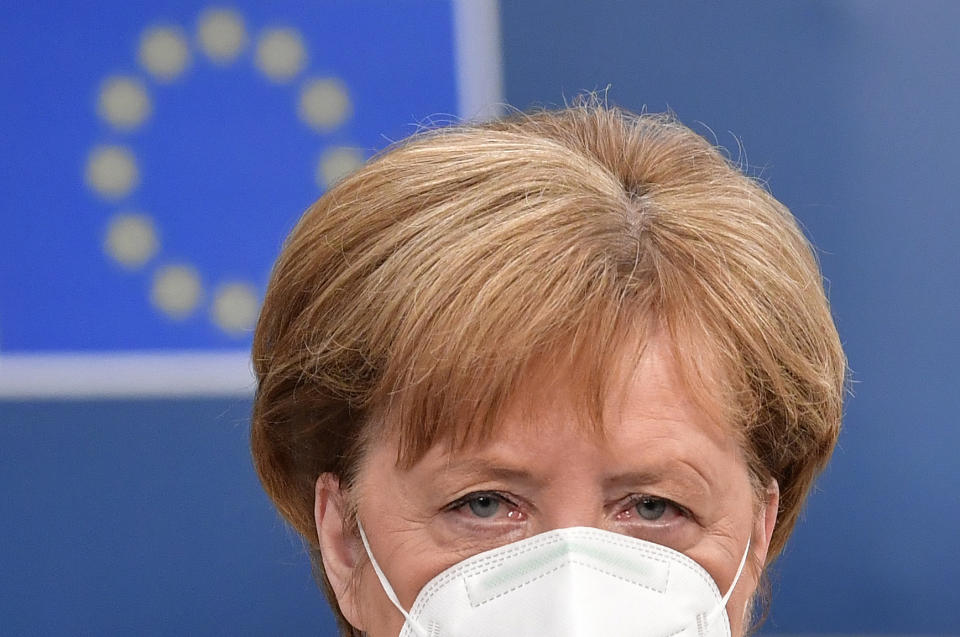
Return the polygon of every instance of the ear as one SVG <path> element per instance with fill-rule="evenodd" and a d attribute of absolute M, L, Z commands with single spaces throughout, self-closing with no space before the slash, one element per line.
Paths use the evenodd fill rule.
<path fill-rule="evenodd" d="M 771 478 L 766 490 L 766 497 L 762 517 L 758 516 L 754 539 L 757 544 L 756 556 L 758 565 L 761 569 L 766 561 L 770 543 L 777 519 L 779 507 L 779 485 L 776 479 Z"/>
<path fill-rule="evenodd" d="M 346 494 L 341 490 L 339 480 L 332 472 L 319 475 L 315 488 L 315 504 L 314 511 L 320 551 L 326 576 L 337 599 L 338 606 L 345 619 L 356 628 L 364 630 L 358 612 L 357 569 L 361 563 L 355 541 L 345 528 L 347 508 Z"/>

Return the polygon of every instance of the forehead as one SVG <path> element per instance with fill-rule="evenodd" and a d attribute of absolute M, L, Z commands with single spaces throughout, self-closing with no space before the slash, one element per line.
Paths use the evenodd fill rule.
<path fill-rule="evenodd" d="M 674 497 L 688 501 L 723 491 L 748 473 L 734 428 L 715 421 L 688 392 L 667 343 L 651 341 L 637 361 L 626 354 L 619 360 L 603 404 L 602 420 L 594 422 L 579 407 L 576 397 L 577 375 L 564 371 L 542 369 L 520 385 L 487 437 L 455 445 L 449 438 L 434 444 L 406 466 L 398 462 L 399 474 L 388 468 L 397 451 L 396 439 L 380 440 L 366 457 L 366 480 L 372 480 L 382 488 L 386 482 L 373 477 L 391 475 L 394 481 L 404 475 L 431 490 L 445 484 L 474 484 L 493 480 L 527 484 L 534 488 L 637 488 L 641 485 L 658 485 Z"/>
<path fill-rule="evenodd" d="M 575 448 L 582 454 L 588 446 L 603 459 L 610 460 L 624 452 L 694 459 L 708 448 L 739 454 L 738 429 L 723 420 L 719 402 L 707 386 L 699 393 L 690 387 L 698 381 L 680 367 L 669 338 L 661 334 L 651 334 L 640 348 L 638 338 L 626 339 L 607 361 L 602 383 L 587 373 L 592 367 L 575 364 L 557 365 L 555 359 L 545 359 L 529 367 L 485 429 L 469 430 L 469 421 L 448 423 L 448 428 L 438 430 L 432 440 L 425 440 L 420 452 L 411 452 L 405 458 L 402 437 L 398 445 L 398 464 L 409 467 L 427 457 L 464 459 L 481 453 L 492 459 L 550 463 L 561 461 Z M 388 442 L 397 443 L 399 436 L 387 436 Z"/>
<path fill-rule="evenodd" d="M 542 437 L 546 440 L 566 432 L 574 433 L 599 445 L 614 447 L 629 443 L 641 443 L 659 440 L 662 446 L 678 445 L 685 441 L 701 440 L 725 448 L 734 438 L 734 428 L 718 419 L 718 413 L 700 400 L 690 387 L 690 381 L 680 368 L 668 339 L 661 335 L 652 335 L 641 348 L 629 341 L 609 360 L 610 370 L 602 389 L 599 414 L 592 414 L 583 406 L 583 390 L 589 380 L 577 373 L 577 369 L 538 368 L 518 388 L 507 405 L 488 443 L 493 446 L 516 447 L 517 438 Z"/>

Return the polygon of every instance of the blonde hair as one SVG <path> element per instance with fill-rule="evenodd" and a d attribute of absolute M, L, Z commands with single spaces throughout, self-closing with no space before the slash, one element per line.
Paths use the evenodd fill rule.
<path fill-rule="evenodd" d="M 782 550 L 814 480 L 828 460 L 840 427 L 846 364 L 814 255 L 790 211 L 708 142 L 667 115 L 633 114 L 587 100 L 563 110 L 519 114 L 497 121 L 418 133 L 375 158 L 313 203 L 292 232 L 276 264 L 255 335 L 253 361 L 259 383 L 252 418 L 252 452 L 263 485 L 283 515 L 315 550 L 318 544 L 313 511 L 315 483 L 320 473 L 332 472 L 349 486 L 371 432 L 392 433 L 400 439 L 400 462 L 409 465 L 441 439 L 460 444 L 485 437 L 496 428 L 498 414 L 533 363 L 550 356 L 588 362 L 583 404 L 596 417 L 607 380 L 608 361 L 628 331 L 665 329 L 692 390 L 716 399 L 740 437 L 755 484 L 780 483 L 781 506 L 767 562 Z M 353 630 L 339 617 L 345 635 Z"/>

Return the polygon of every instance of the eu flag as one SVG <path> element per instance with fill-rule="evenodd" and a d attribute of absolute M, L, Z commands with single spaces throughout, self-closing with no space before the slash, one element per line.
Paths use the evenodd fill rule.
<path fill-rule="evenodd" d="M 333 183 L 382 148 L 418 129 L 477 114 L 463 112 L 464 77 L 456 58 L 463 53 L 456 6 L 445 2 L 317 3 L 247 1 L 225 6 L 177 2 L 146 11 L 138 3 L 110 2 L 90 6 L 48 2 L 21 3 L 3 10 L 2 117 L 4 151 L 0 157 L 2 229 L 0 242 L 0 395 L 57 383 L 84 370 L 102 386 L 158 385 L 147 393 L 163 392 L 163 361 L 180 355 L 173 376 L 207 378 L 223 372 L 237 387 L 272 260 L 301 212 Z M 43 364 L 24 370 L 23 361 Z"/>

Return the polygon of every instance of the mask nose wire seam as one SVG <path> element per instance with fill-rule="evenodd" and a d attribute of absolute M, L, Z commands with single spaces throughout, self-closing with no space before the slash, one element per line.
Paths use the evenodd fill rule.
<path fill-rule="evenodd" d="M 367 538 L 360 522 L 358 520 L 358 528 L 360 536 L 366 552 L 384 591 L 388 598 L 404 617 L 408 625 L 416 632 L 419 637 L 429 637 L 427 631 L 414 620 L 408 612 L 402 607 L 397 596 L 382 570 L 374 557 Z"/>
<path fill-rule="evenodd" d="M 707 617 L 707 625 L 711 624 L 716 619 L 719 614 L 725 610 L 726 605 L 730 598 L 740 578 L 749 554 L 750 544 L 750 538 L 748 538 L 746 548 L 741 559 L 733 581 L 727 592 L 722 599 L 714 609 Z"/>

